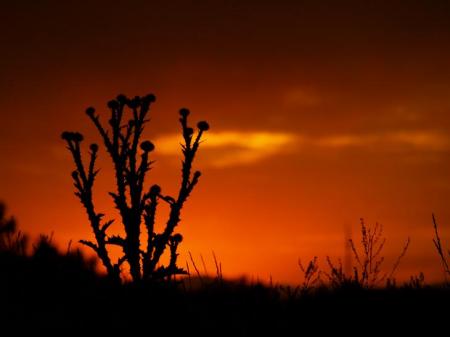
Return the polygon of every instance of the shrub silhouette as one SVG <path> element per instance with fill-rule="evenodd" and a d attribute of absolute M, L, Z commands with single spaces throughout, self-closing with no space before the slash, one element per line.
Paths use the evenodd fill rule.
<path fill-rule="evenodd" d="M 6 205 L 0 202 L 0 253 L 12 254 L 15 255 L 22 256 L 26 254 L 26 252 L 28 241 L 28 237 L 24 235 L 21 231 L 17 231 L 17 223 L 13 217 L 7 218 L 6 215 Z"/>
<path fill-rule="evenodd" d="M 142 279 L 153 280 L 168 278 L 177 274 L 186 274 L 185 270 L 177 266 L 177 248 L 183 238 L 181 234 L 174 232 L 180 220 L 180 214 L 185 202 L 198 182 L 201 174 L 199 170 L 192 173 L 192 167 L 203 133 L 209 130 L 208 122 L 202 121 L 197 124 L 198 132 L 194 136 L 194 129 L 188 126 L 189 109 L 179 110 L 183 138 L 182 151 L 183 157 L 181 182 L 178 195 L 174 197 L 163 194 L 159 185 L 153 185 L 145 192 L 144 184 L 146 175 L 151 167 L 150 154 L 154 149 L 154 144 L 147 140 L 141 140 L 151 104 L 155 101 L 155 96 L 151 94 L 130 99 L 120 94 L 116 99 L 109 101 L 107 105 L 111 113 L 108 130 L 103 126 L 94 108 L 90 107 L 85 111 L 101 136 L 104 145 L 111 158 L 115 173 L 116 192 L 109 192 L 119 212 L 125 235 L 107 235 L 107 230 L 114 220 L 103 221 L 104 215 L 95 210 L 92 193 L 94 182 L 98 172 L 95 167 L 99 146 L 95 143 L 90 145 L 89 150 L 90 161 L 86 167 L 82 161 L 81 148 L 83 137 L 79 132 L 63 132 L 62 137 L 66 142 L 75 164 L 75 169 L 72 174 L 77 196 L 86 210 L 96 241 L 80 240 L 80 242 L 94 250 L 105 267 L 109 276 L 119 282 L 121 276 L 121 266 L 125 261 L 129 264 L 131 276 L 134 282 Z M 170 206 L 170 213 L 164 229 L 160 234 L 155 232 L 155 215 L 160 200 Z M 115 264 L 111 260 L 107 245 L 115 245 L 121 247 L 123 254 Z M 141 250 L 141 227 L 143 223 L 147 232 L 147 241 L 145 250 Z M 167 266 L 160 265 L 160 258 L 169 246 L 170 258 Z M 124 121 L 126 109 L 131 113 L 129 119 Z"/>
<path fill-rule="evenodd" d="M 80 286 L 86 285 L 86 281 L 90 281 L 97 278 L 95 264 L 95 260 L 85 258 L 81 251 L 68 249 L 65 253 L 59 251 L 52 241 L 52 236 L 42 235 L 31 244 L 27 236 L 20 231 L 14 218 L 5 216 L 6 207 L 0 201 L 0 268 L 1 272 L 0 285 L 0 289 L 7 287 L 25 292 L 28 290 L 41 285 L 46 288 L 62 287 L 70 284 L 74 285 L 78 282 Z M 64 282 L 59 285 L 59 281 Z"/>
<path fill-rule="evenodd" d="M 382 265 L 385 259 L 382 254 L 386 240 L 383 236 L 383 227 L 378 223 L 373 226 L 367 226 L 362 218 L 360 219 L 361 225 L 361 251 L 359 252 L 355 243 L 351 238 L 348 243 L 349 244 L 357 264 L 352 267 L 353 271 L 353 275 L 346 275 L 343 269 L 340 259 L 335 265 L 328 256 L 327 261 L 331 272 L 325 274 L 333 286 L 340 287 L 347 285 L 364 288 L 372 288 L 386 281 L 388 285 L 395 283 L 394 275 L 402 259 L 405 255 L 409 247 L 410 239 L 408 238 L 399 256 L 398 256 L 389 273 L 382 273 Z"/>

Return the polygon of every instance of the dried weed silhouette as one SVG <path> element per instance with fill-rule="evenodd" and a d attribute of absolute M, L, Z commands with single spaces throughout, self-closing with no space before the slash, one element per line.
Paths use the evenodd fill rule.
<path fill-rule="evenodd" d="M 440 259 L 445 278 L 445 282 L 447 283 L 448 282 L 448 278 L 450 275 L 449 260 L 448 256 L 450 256 L 450 250 L 443 251 L 446 249 L 442 246 L 442 244 L 438 229 L 438 225 L 434 214 L 432 214 L 432 218 L 434 230 L 435 237 L 433 238 L 433 242 Z"/>
<path fill-rule="evenodd" d="M 302 293 L 308 292 L 315 287 L 321 284 L 321 271 L 319 268 L 318 259 L 316 255 L 312 260 L 310 260 L 308 264 L 305 268 L 299 258 L 298 263 L 303 275 L 303 280 L 300 289 Z"/>
<path fill-rule="evenodd" d="M 372 227 L 366 225 L 363 219 L 360 220 L 361 228 L 361 243 L 359 251 L 353 239 L 349 239 L 349 244 L 357 265 L 353 265 L 353 275 L 346 275 L 343 269 L 340 259 L 336 266 L 328 256 L 327 261 L 330 271 L 329 273 L 325 273 L 331 284 L 338 287 L 345 285 L 351 285 L 364 288 L 372 288 L 378 286 L 384 282 L 391 284 L 395 283 L 394 277 L 401 261 L 407 252 L 410 242 L 410 238 L 408 238 L 400 254 L 394 263 L 389 273 L 382 272 L 382 268 L 385 258 L 382 254 L 385 245 L 386 239 L 383 235 L 383 228 L 381 224 L 377 223 Z"/>
<path fill-rule="evenodd" d="M 193 172 L 193 163 L 203 135 L 209 128 L 208 122 L 202 121 L 197 124 L 197 134 L 188 124 L 189 109 L 179 110 L 183 138 L 182 151 L 183 156 L 181 181 L 177 197 L 173 197 L 163 193 L 160 186 L 154 185 L 145 190 L 145 178 L 153 163 L 149 157 L 155 146 L 148 140 L 141 140 L 151 106 L 155 101 L 155 96 L 150 94 L 142 97 L 137 96 L 131 99 L 121 95 L 107 103 L 110 110 L 109 127 L 105 127 L 92 107 L 87 108 L 86 113 L 96 128 L 111 159 L 115 174 L 116 191 L 109 192 L 119 213 L 125 236 L 107 234 L 108 229 L 115 220 L 104 220 L 105 214 L 98 212 L 94 206 L 93 195 L 93 187 L 98 171 L 95 167 L 99 147 L 96 143 L 89 146 L 89 161 L 87 165 L 83 163 L 81 151 L 82 134 L 75 132 L 62 132 L 62 139 L 66 141 L 67 147 L 72 155 L 75 166 L 72 176 L 77 196 L 86 210 L 96 242 L 85 240 L 79 241 L 94 250 L 106 269 L 109 276 L 119 282 L 123 273 L 121 267 L 123 263 L 128 262 L 132 281 L 166 279 L 178 274 L 186 274 L 185 270 L 177 266 L 177 249 L 183 238 L 181 234 L 174 232 L 180 221 L 181 210 L 200 178 L 200 171 Z M 155 230 L 156 211 L 161 201 L 170 206 L 170 213 L 163 231 L 159 234 Z M 111 261 L 108 245 L 115 245 L 121 248 L 123 255 L 115 262 Z M 159 261 L 168 247 L 170 254 L 169 263 L 164 267 Z M 145 227 L 147 238 L 145 249 L 141 249 L 141 225 Z M 128 109 L 129 117 L 125 118 Z"/>

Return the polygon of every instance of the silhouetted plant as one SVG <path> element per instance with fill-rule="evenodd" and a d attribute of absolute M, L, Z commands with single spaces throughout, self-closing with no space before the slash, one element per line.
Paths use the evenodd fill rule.
<path fill-rule="evenodd" d="M 103 126 L 94 108 L 90 107 L 85 111 L 100 134 L 114 165 L 116 192 L 109 192 L 119 212 L 125 235 L 107 235 L 107 230 L 114 220 L 103 221 L 104 215 L 95 210 L 92 195 L 92 191 L 97 172 L 95 165 L 99 148 L 97 144 L 90 144 L 90 159 L 87 167 L 83 164 L 81 150 L 82 135 L 77 132 L 63 132 L 62 137 L 66 142 L 75 164 L 75 170 L 72 174 L 77 196 L 86 210 L 95 238 L 95 242 L 84 240 L 79 241 L 94 250 L 113 279 L 120 280 L 121 266 L 125 261 L 129 264 L 132 280 L 169 278 L 173 275 L 187 273 L 184 269 L 177 266 L 177 249 L 183 238 L 181 234 L 173 232 L 180 221 L 180 214 L 185 202 L 198 182 L 201 174 L 198 170 L 192 173 L 192 165 L 200 144 L 203 133 L 209 129 L 208 122 L 202 121 L 197 124 L 198 132 L 194 136 L 194 129 L 188 126 L 188 117 L 190 113 L 188 109 L 181 109 L 179 113 L 183 139 L 182 150 L 183 157 L 181 182 L 178 194 L 175 198 L 164 194 L 158 185 L 153 185 L 145 192 L 145 177 L 151 167 L 150 154 L 154 149 L 154 144 L 147 140 L 141 141 L 144 126 L 148 121 L 148 113 L 151 105 L 155 100 L 155 96 L 151 94 L 143 97 L 128 98 L 122 94 L 107 104 L 111 112 L 109 122 L 109 130 Z M 159 200 L 167 203 L 170 208 L 170 213 L 164 229 L 161 233 L 155 233 L 155 218 Z M 123 254 L 114 264 L 111 260 L 107 245 L 116 245 L 122 248 Z M 160 259 L 168 246 L 170 253 L 168 266 L 159 265 Z M 144 251 L 141 248 L 141 227 L 143 223 L 147 233 L 147 240 Z M 124 120 L 126 107 L 132 112 L 128 120 Z"/>
<path fill-rule="evenodd" d="M 47 264 L 51 265 L 54 261 L 52 260 L 58 259 L 62 255 L 57 248 L 53 243 L 53 234 L 49 235 L 51 236 L 41 234 L 36 241 L 32 246 L 32 255 L 34 259 L 43 260 L 48 260 Z"/>
<path fill-rule="evenodd" d="M 301 292 L 304 293 L 309 291 L 316 286 L 321 283 L 321 272 L 319 269 L 318 259 L 316 255 L 312 260 L 310 260 L 308 264 L 305 268 L 299 258 L 298 264 L 303 274 L 303 280 L 301 286 Z"/>
<path fill-rule="evenodd" d="M 221 284 L 223 283 L 222 263 L 218 261 L 218 260 L 214 251 L 212 253 L 216 270 L 216 277 L 217 281 Z"/>
<path fill-rule="evenodd" d="M 343 271 L 341 261 L 336 267 L 328 256 L 327 261 L 330 268 L 330 273 L 326 274 L 332 284 L 338 286 L 345 284 L 352 284 L 367 288 L 375 287 L 385 281 L 392 283 L 394 280 L 394 275 L 402 259 L 405 255 L 409 246 L 410 240 L 408 237 L 401 253 L 397 258 L 390 272 L 388 273 L 382 273 L 382 265 L 385 259 L 382 253 L 386 240 L 383 236 L 383 228 L 381 224 L 376 223 L 374 227 L 367 226 L 361 218 L 361 248 L 362 252 L 359 252 L 353 240 L 349 238 L 349 244 L 357 264 L 353 268 L 353 275 L 346 275 Z"/>
<path fill-rule="evenodd" d="M 329 256 L 327 256 L 326 259 L 329 268 L 329 272 L 324 272 L 330 283 L 334 287 L 338 288 L 343 286 L 352 285 L 359 287 L 361 286 L 357 278 L 352 276 L 353 275 L 348 275 L 344 272 L 341 260 L 339 258 L 337 264 L 334 264 Z"/>
<path fill-rule="evenodd" d="M 200 282 L 203 286 L 203 278 L 196 264 L 191 252 L 189 251 L 188 253 L 193 267 Z M 190 278 L 191 275 L 188 262 L 187 263 L 187 271 Z"/>
<path fill-rule="evenodd" d="M 212 251 L 212 258 L 214 265 L 215 271 L 215 275 L 210 274 L 208 271 L 207 265 L 204 258 L 202 254 L 200 254 L 200 259 L 202 267 L 200 270 L 198 260 L 197 261 L 189 250 L 188 254 L 189 258 L 186 262 L 187 277 L 183 279 L 181 283 L 185 290 L 193 290 L 213 288 L 220 287 L 226 284 L 228 281 L 224 279 L 222 269 L 222 264 L 216 255 L 214 251 Z"/>
<path fill-rule="evenodd" d="M 410 279 L 405 285 L 406 288 L 419 289 L 421 289 L 425 287 L 425 277 L 423 272 L 421 272 L 417 275 L 412 275 L 410 278 Z"/>
<path fill-rule="evenodd" d="M 445 278 L 446 283 L 447 281 L 448 276 L 450 276 L 450 272 L 449 263 L 447 255 L 450 256 L 450 249 L 445 252 L 441 242 L 441 240 L 438 229 L 438 225 L 434 214 L 432 214 L 432 219 L 434 228 L 435 236 L 433 239 L 433 242 L 440 258 L 441 264 L 444 272 Z"/>
<path fill-rule="evenodd" d="M 17 225 L 15 220 L 13 217 L 7 218 L 6 215 L 6 206 L 2 203 L 0 203 L 0 252 L 4 252 L 8 253 L 25 256 L 28 243 L 28 237 L 23 234 L 22 232 L 17 230 Z"/>

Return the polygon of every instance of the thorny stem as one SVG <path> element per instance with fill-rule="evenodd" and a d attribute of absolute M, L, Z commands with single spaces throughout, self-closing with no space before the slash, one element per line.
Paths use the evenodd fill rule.
<path fill-rule="evenodd" d="M 80 200 L 86 210 L 97 243 L 95 244 L 89 241 L 81 240 L 80 242 L 94 250 L 97 254 L 107 270 L 109 276 L 116 281 L 119 280 L 118 268 L 112 265 L 111 261 L 106 248 L 106 236 L 105 232 L 107 228 L 112 222 L 107 222 L 101 228 L 101 220 L 104 214 L 99 214 L 95 212 L 92 196 L 92 189 L 96 173 L 94 170 L 97 148 L 94 144 L 91 147 L 89 168 L 87 176 L 82 160 L 80 145 L 82 138 L 81 134 L 71 133 L 66 133 L 62 135 L 66 141 L 75 163 L 77 169 L 72 174 L 76 190 L 75 194 Z"/>
<path fill-rule="evenodd" d="M 169 239 L 180 220 L 180 215 L 182 207 L 197 183 L 201 174 L 197 170 L 192 176 L 191 171 L 193 162 L 198 149 L 203 131 L 207 130 L 209 126 L 204 130 L 199 122 L 199 131 L 193 144 L 191 145 L 192 131 L 187 124 L 187 116 L 189 112 L 183 114 L 183 108 L 180 112 L 181 116 L 180 121 L 182 128 L 184 143 L 182 146 L 182 151 L 184 158 L 182 165 L 182 180 L 177 200 L 170 198 L 163 198 L 170 206 L 170 215 L 163 233 L 155 237 L 154 244 L 154 250 L 152 258 L 149 263 L 149 269 L 150 273 L 154 271 L 159 260 L 162 255 L 163 254 Z"/>

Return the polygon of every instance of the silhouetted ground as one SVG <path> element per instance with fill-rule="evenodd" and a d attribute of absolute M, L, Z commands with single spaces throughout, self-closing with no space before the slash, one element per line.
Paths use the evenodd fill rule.
<path fill-rule="evenodd" d="M 450 291 L 445 287 L 407 288 L 391 288 L 380 290 L 366 290 L 351 286 L 331 290 L 324 288 L 299 296 L 291 296 L 277 288 L 242 282 L 203 280 L 204 285 L 190 290 L 188 281 L 183 286 L 172 283 L 158 284 L 114 285 L 94 273 L 94 266 L 77 253 L 61 254 L 45 241 L 36 246 L 32 255 L 20 256 L 7 252 L 0 253 L 1 328 L 0 336 L 82 336 L 86 335 L 161 336 L 183 335 L 204 336 L 283 336 L 339 334 L 359 336 L 376 333 L 390 334 L 397 331 L 401 336 L 422 330 L 428 334 L 448 327 Z"/>
<path fill-rule="evenodd" d="M 447 335 L 450 298 L 450 287 L 424 286 L 423 279 L 417 278 L 407 286 L 368 290 L 353 282 L 344 281 L 342 286 L 331 288 L 321 287 L 305 292 L 297 292 L 292 288 L 248 283 L 244 281 L 227 281 L 220 278 L 188 278 L 181 282 L 122 284 L 113 283 L 96 272 L 95 261 L 86 258 L 77 250 L 69 250 L 64 253 L 57 250 L 48 237 L 42 237 L 29 248 L 27 237 L 18 232 L 13 218 L 4 218 L 4 208 L 0 202 L 0 336 L 106 336 L 110 335 L 135 336 L 294 336 L 327 335 L 361 336 L 375 334 L 390 335 L 394 333 L 401 336 L 422 332 L 426 337 L 438 333 Z"/>

